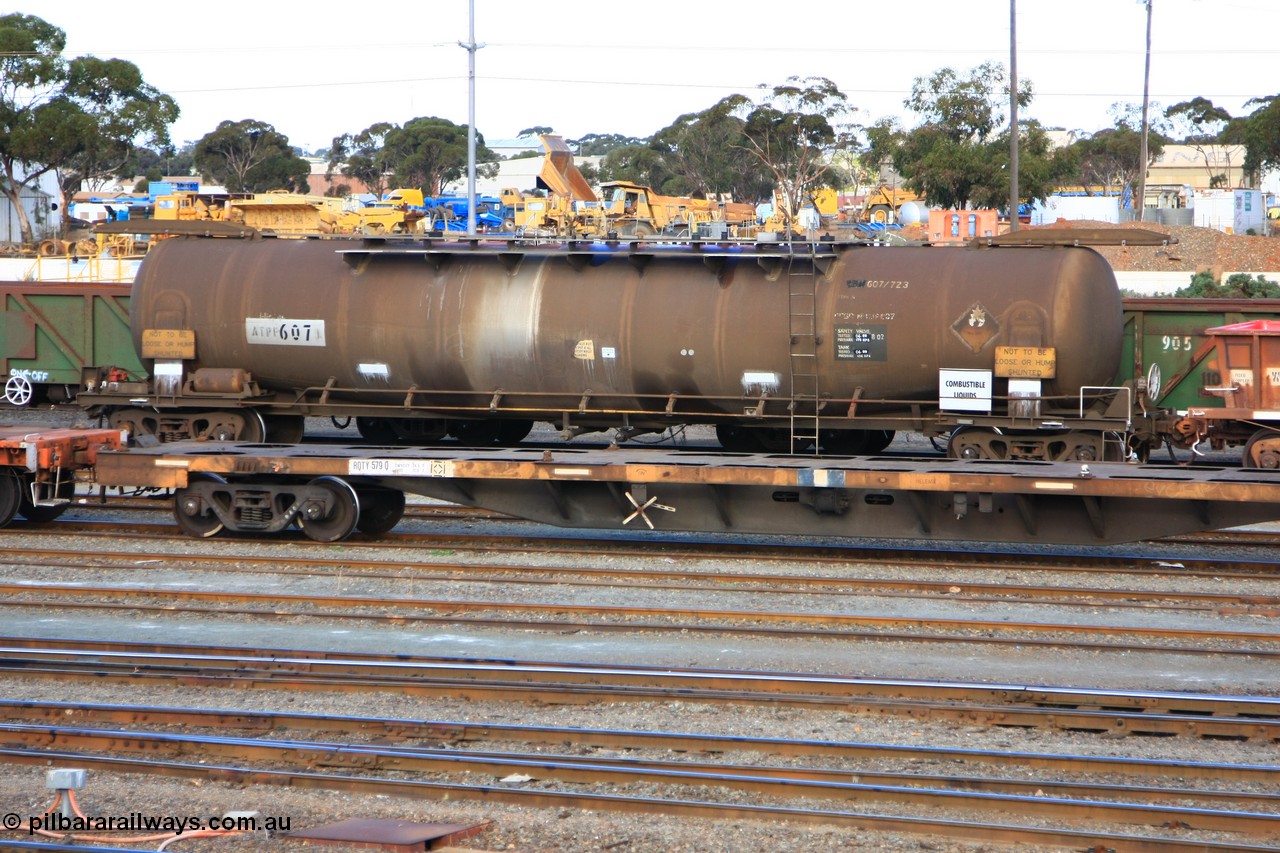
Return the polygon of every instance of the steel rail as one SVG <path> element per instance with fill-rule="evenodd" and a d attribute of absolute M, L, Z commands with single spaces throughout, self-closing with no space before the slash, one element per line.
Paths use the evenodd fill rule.
<path fill-rule="evenodd" d="M 316 596 L 299 594 L 133 588 L 46 583 L 39 585 L 0 582 L 0 593 L 7 594 L 0 606 L 79 607 L 93 602 L 67 601 L 70 596 L 134 600 L 161 597 L 172 601 L 235 603 L 280 603 L 306 606 L 289 612 L 276 606 L 269 611 L 220 608 L 204 609 L 130 602 L 127 609 L 227 613 L 297 617 L 370 619 L 398 621 L 473 622 L 457 617 L 425 617 L 419 613 L 362 613 L 351 610 L 321 611 L 315 607 L 401 609 L 458 613 L 520 613 L 559 616 L 564 614 L 619 619 L 651 617 L 706 623 L 721 619 L 724 625 L 590 621 L 572 624 L 578 629 L 599 630 L 689 631 L 743 633 L 766 633 L 757 629 L 738 627 L 745 623 L 790 623 L 795 625 L 906 627 L 996 632 L 1003 634 L 1053 634 L 1257 643 L 1242 652 L 1254 656 L 1280 655 L 1280 634 L 1261 631 L 1219 630 L 1038 622 L 1024 622 L 914 617 L 888 617 L 831 613 L 775 612 L 558 603 L 540 604 L 441 599 L 390 598 L 383 596 Z M 1223 654 L 1223 649 L 1169 647 L 1159 651 L 1175 649 L 1184 653 Z M 63 599 L 23 599 L 36 594 L 59 596 Z M 527 624 L 548 625 L 547 618 L 533 618 Z M 1085 644 L 1058 641 L 1051 645 L 1080 647 Z M 961 638 L 938 634 L 934 640 Z M 881 638 L 897 638 L 896 634 L 884 633 Z M 1277 644 L 1277 650 L 1260 647 Z"/>
<path fill-rule="evenodd" d="M 675 631 L 686 634 L 729 635 L 753 638 L 847 640 L 870 642 L 956 643 L 1000 647 L 1062 648 L 1085 651 L 1118 652 L 1128 655 L 1140 653 L 1265 658 L 1280 656 L 1280 651 L 1256 648 L 1199 648 L 1192 646 L 1095 642 L 1049 638 L 960 634 L 861 631 L 808 628 L 749 627 L 738 625 L 688 625 L 642 622 L 601 623 L 545 619 L 522 620 L 479 617 L 410 615 L 343 611 L 325 611 L 160 605 L 131 602 L 87 602 L 24 598 L 16 600 L 0 600 L 0 608 L 30 609 L 34 607 L 106 612 L 135 611 L 162 614 L 199 614 L 273 619 L 315 618 L 405 624 L 446 625 L 563 633 L 596 632 L 616 632 L 663 633 Z M 1009 628 L 1011 623 L 993 623 L 993 630 Z M 981 629 L 985 623 L 964 623 Z"/>
<path fill-rule="evenodd" d="M 682 701 L 785 704 L 807 707 L 831 706 L 871 713 L 940 717 L 990 726 L 1054 727 L 1071 730 L 1247 739 L 1280 742 L 1280 698 L 1176 693 L 1086 690 L 1035 686 L 932 682 L 776 673 L 726 672 L 564 664 L 499 663 L 348 660 L 326 661 L 313 658 L 255 660 L 249 656 L 151 655 L 94 652 L 81 662 L 73 652 L 27 649 L 28 658 L 0 657 L 0 665 L 12 675 L 102 680 L 108 677 L 143 683 L 167 682 L 198 686 L 339 691 L 379 690 L 461 697 L 473 700 L 512 699 L 558 704 L 598 701 Z"/>
<path fill-rule="evenodd" d="M 1273 560 L 1233 561 L 1249 570 L 1223 574 L 1221 558 L 1154 557 L 1137 554 L 1111 557 L 1088 554 L 1071 554 L 1061 563 L 1046 562 L 1045 554 L 1001 551 L 947 550 L 934 546 L 924 549 L 844 544 L 827 546 L 750 544 L 674 542 L 658 538 L 632 539 L 584 536 L 576 538 L 534 535 L 477 535 L 392 532 L 368 541 L 379 549 L 453 548 L 458 550 L 527 553 L 532 542 L 542 554 L 598 554 L 605 550 L 612 556 L 717 559 L 739 559 L 747 557 L 759 562 L 811 560 L 837 564 L 883 562 L 909 567 L 967 569 L 1010 569 L 1088 573 L 1148 575 L 1232 577 L 1249 578 L 1280 576 L 1280 562 Z M 43 531 L 108 538 L 189 541 L 170 524 L 87 521 L 61 519 Z M 330 546 L 301 537 L 287 540 L 290 547 L 318 549 Z M 0 529 L 0 539 L 24 534 L 21 525 Z"/>
<path fill-rule="evenodd" d="M 1034 795 L 991 791 L 955 790 L 847 780 L 861 771 L 707 764 L 653 759 L 591 758 L 504 752 L 481 753 L 415 747 L 185 734 L 179 733 L 0 723 L 5 743 L 112 754 L 123 752 L 176 757 L 197 753 L 203 757 L 252 764 L 287 762 L 303 769 L 336 768 L 347 771 L 446 774 L 492 774 L 497 778 L 519 772 L 558 784 L 675 785 L 738 790 L 782 800 L 799 799 L 845 800 L 960 809 L 1052 818 L 1067 821 L 1095 821 L 1150 825 L 1175 824 L 1204 830 L 1280 836 L 1280 814 L 1247 811 L 1056 797 L 1042 790 Z M 1095 797 L 1102 791 L 1083 783 L 1073 789 Z"/>
<path fill-rule="evenodd" d="M 1280 616 L 1280 595 L 1088 587 L 1042 586 L 962 580 L 939 580 L 836 576 L 806 576 L 661 568 L 586 568 L 556 565 L 542 566 L 440 562 L 415 563 L 409 566 L 389 561 L 321 558 L 289 558 L 173 553 L 152 553 L 141 563 L 136 552 L 93 552 L 103 562 L 79 560 L 59 549 L 15 549 L 6 552 L 5 565 L 81 570 L 152 571 L 156 561 L 169 568 L 193 565 L 204 571 L 232 574 L 276 574 L 331 577 L 333 568 L 360 570 L 351 577 L 405 581 L 466 581 L 470 583 L 510 584 L 513 578 L 489 575 L 518 575 L 517 583 L 531 585 L 655 589 L 794 595 L 864 596 L 870 591 L 880 597 L 933 600 L 940 595 L 949 601 L 1012 603 L 1051 603 L 1056 606 L 1095 608 L 1101 603 L 1109 608 L 1149 611 L 1151 603 L 1160 603 L 1163 610 Z M 687 581 L 684 583 L 656 583 L 649 580 Z M 599 580 L 616 577 L 627 582 Z M 12 559 L 17 554 L 29 560 Z"/>
<path fill-rule="evenodd" d="M 808 739 L 798 740 L 674 732 L 641 731 L 374 717 L 241 709 L 54 702 L 0 699 L 0 716 L 9 721 L 23 720 L 50 723 L 156 725 L 268 733 L 290 731 L 354 734 L 384 738 L 431 740 L 451 743 L 518 742 L 530 746 L 558 746 L 569 742 L 594 749 L 706 753 L 751 752 L 789 757 L 818 756 L 849 761 L 948 762 L 1073 773 L 1166 779 L 1176 778 L 1269 785 L 1280 791 L 1280 765 L 1244 765 L 1122 757 L 1019 752 Z M 943 778 L 960 781 L 964 785 L 1007 782 L 1017 788 L 1060 784 L 1055 782 L 962 777 L 950 772 Z M 1205 798 L 1250 798 L 1265 802 L 1280 801 L 1280 794 L 1198 789 Z M 916 778 L 919 774 L 858 771 L 859 780 Z M 1171 796 L 1183 796 L 1176 789 L 1147 787 L 1153 798 L 1172 791 Z"/>
<path fill-rule="evenodd" d="M 897 815 L 669 799 L 447 783 L 422 780 L 390 779 L 299 771 L 248 769 L 235 766 L 110 757 L 60 750 L 0 748 L 0 762 L 45 765 L 51 762 L 74 762 L 76 766 L 117 773 L 151 773 L 173 777 L 209 779 L 246 784 L 264 784 L 439 799 L 465 798 L 530 807 L 586 808 L 601 811 L 719 819 L 756 819 L 842 826 L 867 830 L 916 833 L 996 842 L 1110 849 L 1118 842 L 1130 853 L 1257 853 L 1274 850 L 1274 846 L 1096 832 Z"/>

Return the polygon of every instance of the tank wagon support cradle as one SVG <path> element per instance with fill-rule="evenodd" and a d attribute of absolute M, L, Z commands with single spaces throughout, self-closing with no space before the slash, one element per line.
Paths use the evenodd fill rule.
<path fill-rule="evenodd" d="M 783 456 L 672 452 L 649 449 L 580 450 L 323 447 L 182 442 L 99 454 L 96 468 L 80 477 L 103 486 L 175 488 L 175 517 L 192 536 L 211 536 L 221 531 L 275 532 L 297 523 L 313 540 L 337 541 L 358 530 L 374 535 L 391 529 L 401 519 L 406 491 L 564 527 L 849 537 L 1108 544 L 1280 519 L 1280 473 L 1260 470 L 1106 463 L 999 462 L 955 459 L 935 460 L 868 457 L 818 460 Z"/>

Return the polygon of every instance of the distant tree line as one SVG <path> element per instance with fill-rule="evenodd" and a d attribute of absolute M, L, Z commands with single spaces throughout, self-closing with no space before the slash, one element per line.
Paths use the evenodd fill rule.
<path fill-rule="evenodd" d="M 824 78 L 793 78 L 751 97 L 733 94 L 698 112 L 682 115 L 646 139 L 597 132 L 567 141 L 578 156 L 603 156 L 596 179 L 643 182 L 662 193 L 752 201 L 780 198 L 784 211 L 794 211 L 820 187 L 855 188 L 876 181 L 882 167 L 892 167 L 908 187 L 943 207 L 999 207 L 1007 202 L 1009 185 L 1008 77 L 1002 64 L 988 61 L 964 73 L 948 67 L 916 79 L 904 106 L 921 120 L 911 129 L 888 117 L 863 127 L 848 120 L 855 110 L 835 84 Z M 18 212 L 24 240 L 32 237 L 18 194 L 52 171 L 66 195 L 121 177 L 196 174 L 238 192 L 306 189 L 310 170 L 302 152 L 268 122 L 259 119 L 225 120 L 197 141 L 175 149 L 167 130 L 180 115 L 176 101 L 145 82 L 135 64 L 120 59 L 64 58 L 65 32 L 36 16 L 17 13 L 0 16 L 0 188 Z M 1115 193 L 1134 185 L 1137 177 L 1171 142 L 1182 141 L 1202 153 L 1211 186 L 1226 182 L 1226 174 L 1214 172 L 1232 146 L 1243 146 L 1242 170 L 1255 181 L 1263 170 L 1280 166 L 1280 94 L 1249 100 L 1250 115 L 1233 117 L 1204 97 L 1156 110 L 1149 137 L 1149 163 L 1140 163 L 1140 108 L 1132 104 L 1112 105 L 1113 126 L 1093 133 L 1077 133 L 1070 145 L 1051 146 L 1047 129 L 1034 120 L 1019 123 L 1019 186 L 1022 196 L 1041 199 L 1062 185 L 1078 185 L 1088 192 Z M 467 127 L 429 115 L 397 124 L 385 122 L 336 137 L 324 152 L 331 171 L 361 182 L 378 195 L 392 186 L 416 187 L 433 196 L 466 173 Z M 479 175 L 495 175 L 500 158 L 476 132 Z M 535 137 L 553 128 L 536 126 L 521 133 L 531 146 L 516 156 L 539 156 Z M 1032 83 L 1022 80 L 1017 94 L 1020 111 L 1034 102 Z M 344 195 L 351 187 L 340 183 L 331 192 Z"/>

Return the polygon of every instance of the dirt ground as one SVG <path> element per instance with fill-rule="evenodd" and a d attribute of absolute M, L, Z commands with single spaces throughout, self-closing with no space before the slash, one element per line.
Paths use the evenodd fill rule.
<path fill-rule="evenodd" d="M 1131 222 L 1118 224 L 1085 220 L 1062 220 L 1037 228 L 1089 228 L 1144 229 L 1169 235 L 1173 241 L 1168 247 L 1136 246 L 1096 246 L 1116 271 L 1210 271 L 1220 278 L 1223 273 L 1236 272 L 1273 273 L 1280 271 L 1280 236 L 1271 237 L 1227 234 L 1218 230 L 1192 226 L 1172 226 L 1149 222 Z M 924 229 L 918 229 L 920 239 L 925 239 Z M 913 237 L 905 228 L 902 236 Z"/>
<path fill-rule="evenodd" d="M 1195 272 L 1208 269 L 1218 278 L 1225 272 L 1280 272 L 1280 237 L 1272 237 L 1228 234 L 1214 229 L 1191 226 L 1169 226 L 1157 223 L 1133 222 L 1109 226 L 1121 230 L 1138 228 L 1167 234 L 1177 241 L 1166 248 L 1139 246 L 1107 246 L 1098 248 L 1116 271 L 1164 271 L 1169 270 Z M 1068 225 L 1078 227 L 1107 227 L 1105 223 L 1074 222 Z"/>

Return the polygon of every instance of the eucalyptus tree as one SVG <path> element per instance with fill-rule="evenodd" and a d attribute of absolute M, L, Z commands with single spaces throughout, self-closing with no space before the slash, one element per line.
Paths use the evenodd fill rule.
<path fill-rule="evenodd" d="M 170 148 L 168 128 L 180 115 L 176 101 L 145 82 L 137 66 L 128 61 L 87 56 L 65 59 L 66 32 L 38 17 L 14 12 L 0 17 L 0 188 L 13 207 L 24 243 L 34 240 L 34 230 L 21 199 L 22 190 L 34 188 L 44 174 L 54 173 L 64 194 L 70 195 L 83 184 L 118 175 L 131 164 L 140 145 Z"/>

